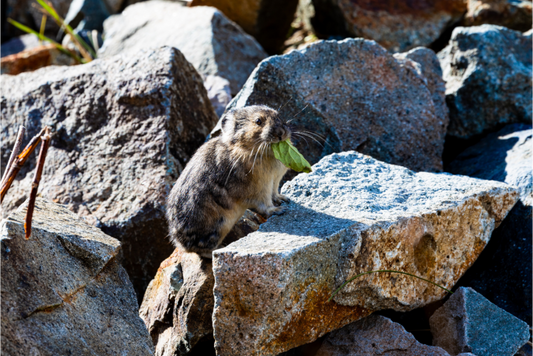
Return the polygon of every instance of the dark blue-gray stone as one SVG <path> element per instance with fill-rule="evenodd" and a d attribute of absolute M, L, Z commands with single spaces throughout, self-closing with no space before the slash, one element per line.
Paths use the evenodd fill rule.
<path fill-rule="evenodd" d="M 472 27 L 458 27 L 454 29 L 449 44 L 438 55 L 443 72 L 443 77 L 446 82 L 446 102 L 450 111 L 450 121 L 447 134 L 457 139 L 468 139 L 497 129 L 503 125 L 513 123 L 531 123 L 532 117 L 532 42 L 531 33 L 524 34 L 500 26 L 484 25 Z"/>
<path fill-rule="evenodd" d="M 461 287 L 449 298 L 447 302 L 430 317 L 430 324 L 434 345 L 441 347 L 451 354 L 456 355 L 463 352 L 470 352 L 478 356 L 512 356 L 530 339 L 529 325 L 495 305 L 471 288 Z"/>
<path fill-rule="evenodd" d="M 494 231 L 490 241 L 478 259 L 457 284 L 474 288 L 495 304 L 532 325 L 532 231 L 533 175 L 531 162 L 532 154 L 532 137 L 533 133 L 531 125 L 519 124 L 512 124 L 495 133 L 489 135 L 477 144 L 467 149 L 456 158 L 447 169 L 451 173 L 505 182 L 519 188 L 521 196 L 519 201 L 498 228 Z"/>

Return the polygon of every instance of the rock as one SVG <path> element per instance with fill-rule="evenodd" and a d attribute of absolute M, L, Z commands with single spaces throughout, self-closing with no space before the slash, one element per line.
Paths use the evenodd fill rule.
<path fill-rule="evenodd" d="M 430 356 L 449 356 L 449 354 L 439 347 L 434 347 L 422 344 L 417 341 L 412 334 L 408 333 L 401 325 L 393 322 L 389 319 L 385 317 L 377 315 L 370 315 L 370 316 L 348 325 L 327 335 L 321 347 L 318 351 L 315 356 L 367 356 L 384 355 L 405 356 L 409 355 L 416 356 L 423 355 Z"/>
<path fill-rule="evenodd" d="M 233 0 L 192 0 L 191 6 L 212 6 L 218 9 L 250 35 L 254 36 L 264 49 L 271 54 L 278 53 L 288 35 L 298 4 L 298 0 L 290 0 L 282 2 L 276 2 L 265 0 L 248 0 L 239 2 L 237 6 Z"/>
<path fill-rule="evenodd" d="M 507 184 L 447 174 L 415 173 L 402 167 L 387 164 L 355 152 L 328 155 L 315 165 L 312 173 L 299 175 L 283 186 L 282 192 L 291 199 L 284 215 L 272 217 L 255 232 L 213 253 L 213 268 L 215 279 L 213 324 L 217 353 L 221 355 L 274 355 L 314 340 L 328 332 L 339 328 L 381 309 L 412 310 L 443 298 L 445 292 L 426 282 L 400 274 L 375 274 L 350 282 L 331 302 L 327 302 L 333 291 L 349 278 L 362 272 L 380 269 L 398 270 L 414 274 L 451 288 L 484 248 L 492 231 L 505 217 L 518 198 L 518 192 Z"/>
<path fill-rule="evenodd" d="M 311 163 L 316 163 L 319 159 L 332 152 L 356 150 L 386 162 L 402 165 L 414 170 L 437 171 L 442 169 L 441 157 L 448 118 L 441 110 L 443 99 L 430 84 L 436 77 L 428 80 L 421 73 L 431 71 L 433 67 L 424 63 L 424 70 L 417 71 L 410 68 L 416 64 L 407 59 L 398 60 L 374 42 L 361 39 L 348 39 L 343 41 L 323 41 L 317 42 L 304 49 L 281 56 L 273 56 L 261 62 L 251 75 L 241 92 L 230 104 L 227 110 L 255 104 L 265 104 L 280 110 L 282 117 L 290 119 L 297 131 L 310 131 L 312 136 L 321 135 L 320 146 L 308 137 L 295 137 L 295 145 Z M 405 65 L 407 61 L 413 65 Z"/>
<path fill-rule="evenodd" d="M 492 25 L 485 25 L 476 27 L 459 27 L 454 30 L 449 44 L 438 55 L 443 71 L 443 77 L 446 82 L 446 101 L 450 111 L 450 123 L 447 135 L 461 139 L 469 139 L 478 135 L 492 131 L 510 123 L 532 123 L 532 88 L 531 84 L 532 68 L 532 46 L 531 35 L 523 35 L 519 32 Z"/>
<path fill-rule="evenodd" d="M 430 324 L 434 345 L 441 347 L 453 355 L 463 352 L 470 352 L 478 356 L 492 355 L 513 356 L 530 338 L 529 328 L 527 324 L 494 305 L 480 294 L 470 288 L 460 287 L 445 304 L 434 313 L 430 319 Z"/>
<path fill-rule="evenodd" d="M 218 117 L 221 117 L 230 101 L 232 97 L 231 92 L 230 85 L 229 81 L 223 78 L 218 76 L 213 76 L 211 75 L 204 78 L 204 85 L 207 91 L 207 94 L 212 105 Z"/>
<path fill-rule="evenodd" d="M 403 65 L 412 67 L 421 77 L 425 78 L 426 84 L 431 93 L 436 115 L 441 122 L 448 122 L 449 111 L 446 105 L 445 98 L 445 84 L 442 78 L 442 71 L 439 60 L 434 52 L 430 49 L 423 47 L 417 47 L 407 52 L 401 53 L 395 53 L 394 56 L 397 60 L 401 61 Z M 415 65 L 420 64 L 420 68 Z"/>
<path fill-rule="evenodd" d="M 519 124 L 511 124 L 496 133 L 490 135 L 458 156 L 447 169 L 452 173 L 505 182 L 518 188 L 520 192 L 520 200 L 511 211 L 500 227 L 495 230 L 487 247 L 474 264 L 459 281 L 459 285 L 472 287 L 496 305 L 531 325 L 532 321 L 532 284 L 531 280 L 533 260 L 531 255 L 532 245 L 533 174 L 531 165 L 532 151 L 531 145 L 533 133 L 531 125 Z"/>
<path fill-rule="evenodd" d="M 162 1 L 150 1 L 136 4 L 127 8 L 121 15 L 113 16 L 104 22 L 105 38 L 104 44 L 99 53 L 100 56 L 106 58 L 120 53 L 130 55 L 144 48 L 155 47 L 166 45 L 178 48 L 202 76 L 217 76 L 227 79 L 230 83 L 231 91 L 234 96 L 240 89 L 254 68 L 266 55 L 262 48 L 253 38 L 242 31 L 236 24 L 229 20 L 219 11 L 213 8 L 205 7 L 188 8 L 178 3 Z"/>
<path fill-rule="evenodd" d="M 526 345 L 522 346 L 515 356 L 531 356 L 533 353 L 532 347 L 531 344 L 524 344 Z"/>
<path fill-rule="evenodd" d="M 150 283 L 145 294 L 140 310 L 140 315 L 148 328 L 156 349 L 156 355 L 160 356 L 189 354 L 193 354 L 194 347 L 204 339 L 211 339 L 213 334 L 212 317 L 214 299 L 213 294 L 214 280 L 211 260 L 203 258 L 194 253 L 187 253 L 179 249 L 175 249 L 171 256 L 162 262 L 155 277 Z M 247 210 L 245 214 L 237 223 L 226 237 L 224 244 L 229 244 L 248 234 L 257 230 L 263 221 L 260 216 Z M 197 355 L 206 355 L 205 351 Z"/>
<path fill-rule="evenodd" d="M 75 27 L 76 32 L 87 30 L 96 30 L 99 32 L 103 32 L 103 21 L 110 16 L 110 12 L 104 0 L 73 0 L 65 17 L 65 23 L 69 24 L 71 27 Z"/>
<path fill-rule="evenodd" d="M 215 124 L 217 119 L 205 92 L 201 78 L 178 50 L 167 47 L 127 56 L 121 56 L 72 67 L 49 67 L 16 76 L 3 76 L 0 90 L 3 124 L 1 135 L 1 160 L 4 168 L 14 143 L 18 127 L 23 123 L 26 127 L 25 143 L 45 125 L 51 125 L 54 133 L 41 180 L 40 195 L 66 206 L 91 223 L 122 242 L 124 259 L 122 263 L 129 274 L 140 300 L 146 287 L 155 274 L 160 263 L 172 253 L 173 249 L 167 239 L 167 224 L 164 216 L 166 196 L 185 165 Z M 29 192 L 36 160 L 30 157 L 26 167 L 22 169 L 4 201 L 7 210 L 11 210 L 23 201 Z"/>
<path fill-rule="evenodd" d="M 138 306 L 133 288 L 126 272 L 117 261 L 120 250 L 119 242 L 103 233 L 98 229 L 85 223 L 73 213 L 61 206 L 38 198 L 33 215 L 32 234 L 29 240 L 24 239 L 24 220 L 26 204 L 2 223 L 1 229 L 2 267 L 2 294 L 1 309 L 2 353 L 8 355 L 117 355 L 121 354 L 138 355 L 153 355 L 153 346 L 145 326 L 137 314 Z"/>
<path fill-rule="evenodd" d="M 36 47 L 40 46 L 39 40 L 37 36 L 32 34 L 27 34 L 17 37 L 16 37 L 7 42 L 2 44 L 0 50 L 2 58 L 7 56 L 21 52 L 28 49 L 32 49 Z"/>
<path fill-rule="evenodd" d="M 389 50 L 395 52 L 402 52 L 418 46 L 428 46 L 440 37 L 444 31 L 458 21 L 466 10 L 466 3 L 462 0 L 424 0 L 405 2 L 406 1 L 384 0 L 371 1 L 361 0 L 313 0 L 315 15 L 311 21 L 316 31 L 324 36 L 337 35 L 356 37 L 361 37 L 374 40 Z"/>
<path fill-rule="evenodd" d="M 40 68 L 55 65 L 71 65 L 76 64 L 76 61 L 71 57 L 61 52 L 54 45 L 51 44 L 47 45 L 43 45 L 1 58 L 1 74 L 8 74 L 13 75 L 36 70 Z"/>
<path fill-rule="evenodd" d="M 492 24 L 504 26 L 511 29 L 524 32 L 532 28 L 532 2 L 524 0 L 468 0 L 467 5 L 467 12 L 461 22 L 466 26 L 476 26 L 484 24 Z"/>
<path fill-rule="evenodd" d="M 213 287 L 214 283 L 211 260 L 203 258 L 194 253 L 186 253 L 177 248 L 173 254 L 162 263 L 154 279 L 150 284 L 145 294 L 139 313 L 150 333 L 156 349 L 156 355 L 161 356 L 182 355 L 188 353 L 202 337 L 212 334 Z"/>

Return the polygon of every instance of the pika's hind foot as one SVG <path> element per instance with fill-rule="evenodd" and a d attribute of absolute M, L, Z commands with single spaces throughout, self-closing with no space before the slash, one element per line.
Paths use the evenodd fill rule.
<path fill-rule="evenodd" d="M 280 206 L 278 207 L 272 207 L 268 209 L 268 214 L 267 218 L 272 216 L 275 215 L 282 215 L 287 209 L 288 208 L 284 206 Z"/>

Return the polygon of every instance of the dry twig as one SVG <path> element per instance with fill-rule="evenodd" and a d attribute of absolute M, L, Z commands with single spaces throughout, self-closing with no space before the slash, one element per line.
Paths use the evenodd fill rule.
<path fill-rule="evenodd" d="M 33 182 L 26 214 L 24 226 L 25 232 L 25 238 L 28 239 L 31 235 L 31 225 L 34 207 L 38 189 L 45 161 L 48 148 L 50 144 L 51 137 L 50 136 L 50 128 L 45 126 L 45 133 L 42 138 L 42 142 L 37 164 L 36 171 Z"/>
<path fill-rule="evenodd" d="M 18 131 L 16 140 L 8 162 L 3 176 L 0 185 L 4 182 L 11 168 L 13 162 L 16 156 L 18 156 L 22 142 L 24 133 L 25 132 L 25 128 L 24 126 L 20 126 Z"/>
<path fill-rule="evenodd" d="M 5 180 L 3 180 L 0 190 L 0 204 L 2 203 L 5 196 L 16 176 L 30 155 L 37 146 L 41 140 L 41 136 L 45 131 L 49 127 L 45 127 L 35 136 L 32 139 L 24 149 L 14 160 L 8 172 L 7 172 Z"/>

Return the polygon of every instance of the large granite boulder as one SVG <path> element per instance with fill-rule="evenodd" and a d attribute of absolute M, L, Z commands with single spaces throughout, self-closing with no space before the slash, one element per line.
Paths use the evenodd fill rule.
<path fill-rule="evenodd" d="M 378 315 L 371 315 L 356 322 L 334 331 L 327 335 L 315 356 L 374 356 L 378 355 L 409 356 L 449 356 L 449 354 L 441 348 L 422 344 L 415 339 L 413 335 L 407 332 L 401 325 L 396 323 L 385 317 Z"/>
<path fill-rule="evenodd" d="M 520 192 L 520 199 L 499 227 L 495 230 L 487 247 L 474 264 L 459 281 L 459 285 L 472 287 L 496 305 L 532 325 L 532 235 L 533 185 L 532 150 L 533 132 L 531 125 L 519 124 L 511 124 L 496 133 L 491 134 L 459 155 L 447 168 L 448 172 L 484 179 L 502 181 L 518 188 Z"/>
<path fill-rule="evenodd" d="M 492 24 L 504 26 L 513 30 L 524 31 L 531 29 L 532 25 L 532 2 L 528 0 L 467 0 L 467 12 L 462 21 L 463 26 L 476 26 L 484 24 Z"/>
<path fill-rule="evenodd" d="M 529 325 L 496 306 L 471 288 L 459 288 L 448 300 L 443 306 L 438 309 L 430 318 L 430 325 L 433 336 L 433 344 L 441 347 L 452 355 L 456 355 L 463 352 L 470 352 L 477 356 L 489 356 L 493 355 L 504 356 L 513 356 L 530 338 Z"/>
<path fill-rule="evenodd" d="M 26 126 L 26 141 L 48 124 L 54 132 L 43 173 L 40 192 L 42 196 L 66 206 L 106 233 L 120 240 L 123 247 L 123 263 L 141 300 L 146 287 L 155 274 L 160 263 L 172 253 L 173 249 L 166 237 L 168 232 L 164 215 L 167 193 L 189 159 L 215 124 L 217 117 L 207 97 L 201 78 L 180 52 L 173 48 L 165 47 L 128 56 L 121 56 L 72 67 L 49 67 L 15 76 L 2 76 L 2 85 L 0 89 L 2 121 L 1 142 L 2 168 L 5 168 L 19 125 Z M 12 210 L 24 201 L 29 193 L 36 161 L 31 158 L 21 171 L 4 201 L 7 211 Z"/>
<path fill-rule="evenodd" d="M 426 56 L 434 58 L 421 64 L 413 62 L 409 58 L 397 59 L 373 41 L 358 39 L 349 39 L 342 41 L 323 41 L 317 42 L 304 49 L 281 56 L 273 56 L 261 62 L 250 76 L 244 87 L 228 106 L 227 110 L 257 104 L 264 104 L 280 110 L 281 116 L 292 123 L 295 132 L 303 132 L 293 136 L 296 145 L 313 164 L 329 153 L 348 150 L 356 150 L 386 162 L 402 165 L 414 170 L 437 171 L 442 169 L 441 155 L 448 119 L 446 111 L 442 109 L 444 102 L 444 95 L 432 81 L 443 81 L 434 75 L 429 81 L 424 74 L 432 71 L 435 55 L 427 52 Z M 220 122 L 215 131 L 219 130 Z"/>
<path fill-rule="evenodd" d="M 454 29 L 449 44 L 438 55 L 443 71 L 443 77 L 446 82 L 446 99 L 450 112 L 450 122 L 447 134 L 454 138 L 467 139 L 495 130 L 506 124 L 513 123 L 532 123 L 532 37 L 503 27 L 491 25 L 484 25 L 475 27 L 459 27 Z"/>
<path fill-rule="evenodd" d="M 238 24 L 245 31 L 256 38 L 263 48 L 270 53 L 277 53 L 280 49 L 286 39 L 290 29 L 299 0 L 271 1 L 273 0 L 241 0 L 237 2 L 230 0 L 191 0 L 191 6 L 212 6 L 217 8 L 230 19 Z"/>
<path fill-rule="evenodd" d="M 119 241 L 104 234 L 98 228 L 88 225 L 65 207 L 37 198 L 34 212 L 30 240 L 24 238 L 24 220 L 27 203 L 1 223 L 1 279 L 2 291 L 1 310 L 2 354 L 12 356 L 45 355 L 49 356 L 64 355 L 153 355 L 153 346 L 146 328 L 138 314 L 138 306 L 134 290 L 126 272 L 117 261 L 121 248 Z"/>
<path fill-rule="evenodd" d="M 349 278 L 362 272 L 387 269 L 408 272 L 451 288 L 476 259 L 489 240 L 493 229 L 498 226 L 518 199 L 518 190 L 503 183 L 447 174 L 415 173 L 403 167 L 387 164 L 355 152 L 328 155 L 315 165 L 312 173 L 299 175 L 281 189 L 291 200 L 284 215 L 272 217 L 255 232 L 213 253 L 213 268 L 215 279 L 213 324 L 217 353 L 223 355 L 274 355 L 314 340 L 328 332 L 339 328 L 381 309 L 412 310 L 443 298 L 445 291 L 423 281 L 401 274 L 372 274 L 356 280 L 347 285 L 328 303 L 333 291 Z"/>
<path fill-rule="evenodd" d="M 217 76 L 227 79 L 230 83 L 232 95 L 237 93 L 257 64 L 267 55 L 258 43 L 249 35 L 243 32 L 241 28 L 227 18 L 219 11 L 211 7 L 200 7 L 188 8 L 179 3 L 164 1 L 148 1 L 129 6 L 122 14 L 110 17 L 104 22 L 105 38 L 103 46 L 99 52 L 99 56 L 105 58 L 118 54 L 132 55 L 142 49 L 158 47 L 165 45 L 178 48 L 202 76 Z"/>
<path fill-rule="evenodd" d="M 419 46 L 428 46 L 439 38 L 445 30 L 461 19 L 466 9 L 466 4 L 464 0 L 429 0 L 407 1 L 385 0 L 313 0 L 314 10 L 314 17 L 310 20 L 316 31 L 323 35 L 339 35 L 372 39 L 391 51 L 400 52 Z"/>

